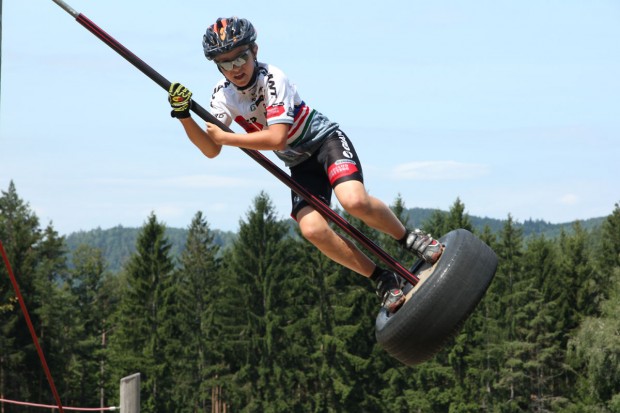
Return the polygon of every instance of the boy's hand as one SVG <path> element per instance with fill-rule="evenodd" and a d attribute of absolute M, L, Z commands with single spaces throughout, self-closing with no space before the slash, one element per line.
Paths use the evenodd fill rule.
<path fill-rule="evenodd" d="M 219 127 L 212 123 L 208 122 L 206 123 L 207 129 L 207 133 L 210 138 L 217 144 L 222 146 L 222 139 L 225 132 Z"/>
<path fill-rule="evenodd" d="M 168 94 L 168 100 L 172 108 L 171 116 L 175 118 L 182 119 L 190 117 L 190 111 L 192 92 L 185 87 L 181 84 L 176 82 L 171 84 Z"/>

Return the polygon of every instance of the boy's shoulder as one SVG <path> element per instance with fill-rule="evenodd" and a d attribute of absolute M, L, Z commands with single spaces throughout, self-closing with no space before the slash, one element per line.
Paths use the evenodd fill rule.
<path fill-rule="evenodd" d="M 232 84 L 230 81 L 225 78 L 222 78 L 221 80 L 217 82 L 214 88 L 213 93 L 214 97 L 218 92 L 222 92 L 226 89 L 229 88 Z"/>
<path fill-rule="evenodd" d="M 275 73 L 284 75 L 284 72 L 278 67 L 272 64 L 266 63 L 259 63 L 259 71 L 261 68 L 264 72 L 269 73 Z"/>

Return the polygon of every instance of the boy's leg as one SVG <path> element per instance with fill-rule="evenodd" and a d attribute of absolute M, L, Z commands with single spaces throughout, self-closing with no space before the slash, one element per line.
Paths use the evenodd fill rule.
<path fill-rule="evenodd" d="M 312 207 L 306 206 L 296 216 L 303 236 L 320 250 L 326 256 L 336 262 L 376 282 L 376 293 L 381 299 L 381 305 L 391 313 L 396 311 L 404 303 L 405 298 L 400 286 L 400 279 L 392 272 L 377 266 L 360 250 L 349 240 L 336 233 L 328 224 L 327 220 Z"/>
<path fill-rule="evenodd" d="M 368 194 L 362 182 L 350 180 L 339 184 L 333 189 L 343 208 L 352 215 L 371 227 L 390 235 L 401 243 L 404 247 L 429 263 L 433 264 L 439 259 L 443 250 L 439 242 L 418 229 L 408 231 L 386 204 Z"/>
<path fill-rule="evenodd" d="M 297 220 L 299 224 L 302 235 L 322 252 L 326 256 L 336 262 L 366 277 L 370 277 L 376 267 L 374 263 L 348 239 L 341 236 L 332 229 L 323 215 L 310 206 L 305 206 L 297 215 Z"/>
<path fill-rule="evenodd" d="M 402 239 L 405 235 L 406 229 L 390 208 L 380 200 L 368 194 L 362 182 L 351 180 L 337 185 L 334 189 L 335 194 L 343 208 L 349 213 L 355 217 L 361 220 L 367 225 L 373 228 L 389 235 L 398 240 Z"/>

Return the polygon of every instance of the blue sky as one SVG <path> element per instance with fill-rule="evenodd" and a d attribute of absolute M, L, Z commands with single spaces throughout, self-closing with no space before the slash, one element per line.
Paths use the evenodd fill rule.
<path fill-rule="evenodd" d="M 202 55 L 201 34 L 217 17 L 236 15 L 250 19 L 258 29 L 259 60 L 278 65 L 296 83 L 304 101 L 339 123 L 353 141 L 362 160 L 368 191 L 390 204 L 400 194 L 408 207 L 448 209 L 459 196 L 469 214 L 504 219 L 510 214 L 517 220 L 540 219 L 556 223 L 609 215 L 620 200 L 620 3 L 616 0 L 586 2 L 573 0 L 439 1 L 398 0 L 342 2 L 324 1 L 292 3 L 182 1 L 71 0 L 67 3 L 84 14 L 170 80 L 185 83 L 204 107 L 220 74 Z M 52 1 L 4 0 L 0 118 L 0 189 L 6 191 L 11 180 L 45 226 L 51 221 L 61 234 L 101 227 L 142 225 L 151 210 L 168 226 L 187 227 L 196 211 L 203 211 L 212 228 L 235 231 L 261 189 L 268 193 L 281 217 L 288 217 L 290 206 L 289 190 L 240 150 L 226 147 L 219 157 L 209 161 L 189 142 L 177 121 L 170 118 L 165 92 L 81 26 Z M 272 154 L 265 154 L 279 166 L 285 168 Z"/>

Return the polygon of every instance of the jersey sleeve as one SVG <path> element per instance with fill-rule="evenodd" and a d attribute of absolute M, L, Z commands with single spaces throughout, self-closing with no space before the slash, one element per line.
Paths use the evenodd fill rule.
<path fill-rule="evenodd" d="M 284 73 L 278 70 L 270 70 L 265 79 L 266 81 L 265 87 L 266 95 L 265 103 L 266 113 L 266 120 L 268 125 L 279 123 L 283 123 L 294 124 L 294 114 L 295 102 L 297 93 L 295 85 L 290 82 Z"/>

